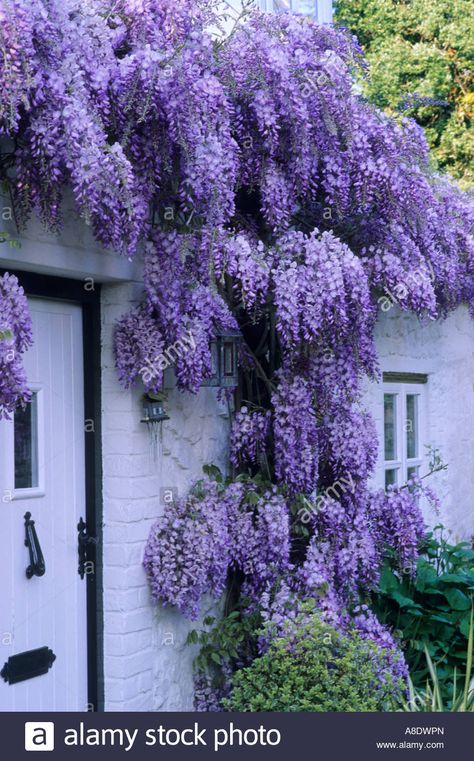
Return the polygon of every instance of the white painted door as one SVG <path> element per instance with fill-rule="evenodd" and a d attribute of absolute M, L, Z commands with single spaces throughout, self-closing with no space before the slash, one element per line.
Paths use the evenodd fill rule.
<path fill-rule="evenodd" d="M 25 357 L 25 365 L 30 387 L 34 393 L 32 402 L 24 412 L 16 413 L 13 421 L 0 421 L 0 671 L 10 656 L 39 648 L 50 648 L 56 657 L 48 673 L 11 684 L 0 677 L 0 711 L 87 711 L 87 650 L 86 583 L 78 573 L 77 524 L 85 509 L 84 416 L 82 317 L 80 305 L 33 298 L 29 302 L 33 322 L 34 344 Z M 30 563 L 29 551 L 25 544 L 25 515 L 30 512 L 46 567 L 44 575 L 27 578 L 26 570 Z"/>

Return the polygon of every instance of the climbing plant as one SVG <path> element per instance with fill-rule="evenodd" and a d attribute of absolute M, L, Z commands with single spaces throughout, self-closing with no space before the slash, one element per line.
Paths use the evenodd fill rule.
<path fill-rule="evenodd" d="M 25 294 L 16 277 L 7 273 L 0 278 L 0 419 L 9 417 L 18 406 L 23 405 L 30 399 L 30 393 L 27 386 L 26 377 L 22 362 L 22 355 L 32 343 L 32 328 Z"/>
<path fill-rule="evenodd" d="M 212 0 L 115 0 L 0 0 L 0 178 L 10 184 L 20 225 L 34 210 L 53 231 L 60 226 L 62 195 L 68 187 L 82 216 L 100 242 L 131 257 L 139 251 L 144 256 L 145 288 L 144 303 L 123 317 L 116 329 L 116 364 L 123 385 L 142 381 L 149 390 L 160 390 L 161 370 L 150 372 L 161 349 L 192 333 L 194 347 L 176 359 L 175 370 L 179 389 L 196 392 L 211 369 L 210 342 L 217 329 L 239 329 L 244 337 L 240 353 L 241 381 L 231 439 L 232 478 L 225 479 L 213 470 L 186 498 L 170 506 L 152 531 L 144 559 L 156 601 L 177 606 L 190 618 L 198 616 L 202 594 L 227 592 L 226 614 L 261 617 L 265 633 L 221 664 L 217 652 L 213 664 L 225 673 L 266 648 L 287 622 L 298 618 L 307 598 L 315 600 L 327 622 L 375 641 L 388 651 L 395 681 L 407 671 L 389 631 L 381 626 L 364 599 L 378 580 L 387 544 L 405 569 L 413 568 L 424 527 L 417 501 L 422 485 L 415 479 L 403 488 L 373 494 L 367 487 L 377 448 L 374 426 L 360 404 L 361 380 L 378 375 L 373 331 L 381 298 L 397 289 L 398 305 L 429 321 L 474 298 L 473 201 L 446 177 L 433 174 L 423 131 L 408 118 L 391 119 L 356 95 L 353 80 L 364 63 L 359 49 L 348 34 L 286 14 L 266 15 L 246 8 L 227 35 L 214 35 L 220 24 Z M 211 685 L 203 683 L 198 693 L 201 707 L 213 699 Z"/>

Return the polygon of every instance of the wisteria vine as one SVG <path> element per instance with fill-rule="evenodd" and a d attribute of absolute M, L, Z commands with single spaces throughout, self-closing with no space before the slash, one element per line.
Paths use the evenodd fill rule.
<path fill-rule="evenodd" d="M 0 419 L 9 417 L 17 407 L 26 404 L 30 398 L 30 392 L 27 385 L 26 375 L 22 361 L 22 355 L 32 343 L 32 326 L 25 294 L 16 277 L 7 273 L 0 278 Z"/>
<path fill-rule="evenodd" d="M 426 319 L 437 319 L 464 302 L 474 307 L 474 203 L 449 178 L 433 174 L 423 133 L 412 120 L 388 118 L 353 92 L 353 73 L 365 65 L 356 42 L 345 33 L 285 14 L 245 13 L 227 36 L 211 36 L 220 23 L 210 0 L 0 0 L 0 179 L 11 186 L 20 225 L 36 210 L 51 229 L 60 227 L 62 195 L 70 188 L 80 213 L 101 243 L 134 257 L 138 250 L 144 256 L 145 292 L 144 303 L 122 318 L 116 329 L 116 365 L 124 387 L 141 380 L 148 390 L 159 391 L 163 376 L 143 374 L 160 352 L 192 329 L 195 349 L 175 364 L 179 388 L 196 393 L 211 367 L 210 342 L 218 328 L 240 328 L 243 335 L 241 383 L 231 437 L 230 459 L 238 478 L 231 483 L 203 482 L 187 498 L 168 508 L 151 532 L 144 559 L 154 597 L 195 619 L 204 593 L 220 596 L 231 579 L 248 611 L 259 609 L 269 632 L 295 617 L 304 599 L 316 599 L 323 615 L 344 628 L 349 614 L 361 632 L 391 651 L 395 646 L 364 600 L 377 581 L 386 546 L 397 553 L 402 567 L 412 566 L 424 528 L 418 505 L 419 482 L 388 493 L 371 494 L 366 485 L 375 462 L 377 443 L 372 421 L 360 407 L 361 379 L 378 375 L 373 333 L 381 295 L 398 287 L 398 305 Z M 14 277 L 0 280 L 0 329 L 13 332 L 0 343 L 0 415 L 28 398 L 19 358 L 31 339 L 24 301 Z M 313 510 L 318 496 L 341 477 L 351 481 L 352 491 Z M 14 361 L 6 365 L 6 350 L 16 348 Z M 301 504 L 312 519 L 302 524 Z"/>

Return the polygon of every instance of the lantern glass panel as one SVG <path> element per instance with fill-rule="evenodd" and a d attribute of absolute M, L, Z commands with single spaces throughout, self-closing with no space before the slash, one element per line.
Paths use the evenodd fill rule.
<path fill-rule="evenodd" d="M 234 342 L 226 341 L 223 347 L 223 375 L 227 378 L 233 376 L 235 371 L 234 352 Z"/>
<path fill-rule="evenodd" d="M 212 376 L 217 376 L 218 372 L 218 350 L 217 341 L 211 341 L 211 372 Z"/>
<path fill-rule="evenodd" d="M 168 420 L 169 418 L 164 409 L 164 404 L 162 400 L 154 400 L 145 398 L 143 404 L 143 415 L 142 422 L 160 422 L 164 420 Z"/>
<path fill-rule="evenodd" d="M 211 368 L 211 373 L 207 377 L 203 378 L 201 385 L 204 387 L 218 387 L 220 384 L 220 358 L 219 354 L 220 350 L 220 344 L 219 339 L 215 339 L 210 342 Z"/>

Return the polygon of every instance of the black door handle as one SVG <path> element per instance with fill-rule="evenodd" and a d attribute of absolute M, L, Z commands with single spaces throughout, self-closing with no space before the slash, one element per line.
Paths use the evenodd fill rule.
<path fill-rule="evenodd" d="M 29 552 L 30 565 L 26 568 L 26 575 L 28 579 L 32 578 L 34 576 L 43 576 L 46 570 L 45 563 L 35 526 L 35 521 L 31 519 L 31 513 L 27 512 L 24 517 L 25 521 L 25 546 L 28 548 Z"/>

